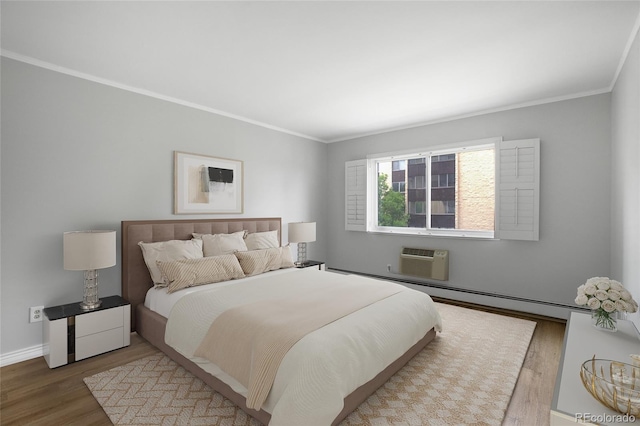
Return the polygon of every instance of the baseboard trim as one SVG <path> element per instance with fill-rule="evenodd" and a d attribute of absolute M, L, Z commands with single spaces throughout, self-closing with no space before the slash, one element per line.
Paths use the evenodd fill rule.
<path fill-rule="evenodd" d="M 44 356 L 44 345 L 36 345 L 34 346 L 15 351 L 4 354 L 0 354 L 0 367 L 2 367 L 36 358 Z"/>

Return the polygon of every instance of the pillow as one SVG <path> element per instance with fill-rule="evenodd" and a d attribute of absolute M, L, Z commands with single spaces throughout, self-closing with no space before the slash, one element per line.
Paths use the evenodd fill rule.
<path fill-rule="evenodd" d="M 141 248 L 145 262 L 149 270 L 152 279 L 155 285 L 163 286 L 164 284 L 161 273 L 156 264 L 157 261 L 173 261 L 177 260 L 203 258 L 202 246 L 203 242 L 201 240 L 193 239 L 191 240 L 174 240 L 152 243 L 139 242 L 138 244 Z"/>
<path fill-rule="evenodd" d="M 215 256 L 227 254 L 232 254 L 238 251 L 247 251 L 247 247 L 244 240 L 245 231 L 239 231 L 231 234 L 191 234 L 196 238 L 202 239 L 203 243 L 203 251 L 205 257 Z"/>
<path fill-rule="evenodd" d="M 172 293 L 178 290 L 189 287 L 241 278 L 245 276 L 237 258 L 232 254 L 216 256 L 193 259 L 187 259 L 168 262 L 157 261 L 157 265 L 167 286 L 167 292 Z"/>
<path fill-rule="evenodd" d="M 294 267 L 291 257 L 290 249 L 287 245 L 286 247 L 278 247 L 261 250 L 257 250 L 242 252 L 236 252 L 235 255 L 238 259 L 241 267 L 246 276 L 251 276 L 283 268 Z"/>
<path fill-rule="evenodd" d="M 273 231 L 250 233 L 245 238 L 245 242 L 248 250 L 259 250 L 271 248 L 276 248 L 280 246 L 278 239 L 277 231 Z"/>
<path fill-rule="evenodd" d="M 294 267 L 295 265 L 289 244 L 287 246 L 281 247 L 281 261 L 282 259 L 281 269 Z"/>

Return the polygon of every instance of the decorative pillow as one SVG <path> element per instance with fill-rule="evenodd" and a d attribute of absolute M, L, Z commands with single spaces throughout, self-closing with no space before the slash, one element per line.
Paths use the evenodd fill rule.
<path fill-rule="evenodd" d="M 245 242 L 248 250 L 259 250 L 271 248 L 276 248 L 280 246 L 278 239 L 277 231 L 272 231 L 251 233 L 247 234 L 245 238 Z"/>
<path fill-rule="evenodd" d="M 138 242 L 138 244 L 141 248 L 145 262 L 149 270 L 153 283 L 159 286 L 163 286 L 164 284 L 161 273 L 157 266 L 156 262 L 161 261 L 165 262 L 186 259 L 195 259 L 203 257 L 202 245 L 203 243 L 201 240 L 194 239 L 190 240 L 174 240 L 151 243 Z"/>
<path fill-rule="evenodd" d="M 169 262 L 157 261 L 157 265 L 167 286 L 167 292 L 171 293 L 181 289 L 189 287 L 241 278 L 245 276 L 237 258 L 232 254 L 208 257 L 196 259 L 188 259 Z"/>
<path fill-rule="evenodd" d="M 215 256 L 227 254 L 232 254 L 238 251 L 247 251 L 247 247 L 244 240 L 245 231 L 239 231 L 231 234 L 191 234 L 196 238 L 202 239 L 203 243 L 203 251 L 205 257 Z"/>
<path fill-rule="evenodd" d="M 281 247 L 281 257 L 282 263 L 280 268 L 282 269 L 286 268 L 290 268 L 295 266 L 292 255 L 291 250 L 289 245 Z"/>
<path fill-rule="evenodd" d="M 258 275 L 258 274 L 283 268 L 293 267 L 294 265 L 291 259 L 290 247 L 278 247 L 261 250 L 257 250 L 242 252 L 236 252 L 235 255 L 238 259 L 241 267 L 246 276 Z"/>

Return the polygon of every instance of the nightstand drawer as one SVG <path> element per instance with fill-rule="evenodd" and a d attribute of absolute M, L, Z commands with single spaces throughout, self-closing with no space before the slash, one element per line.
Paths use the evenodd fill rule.
<path fill-rule="evenodd" d="M 116 308 L 108 309 L 76 316 L 75 332 L 76 338 L 98 333 L 116 328 L 123 328 L 124 322 L 123 307 L 118 307 Z"/>
<path fill-rule="evenodd" d="M 117 328 L 81 337 L 77 337 L 75 343 L 75 357 L 76 361 L 80 360 L 116 349 L 120 348 L 124 346 L 123 337 L 123 331 L 122 327 Z"/>

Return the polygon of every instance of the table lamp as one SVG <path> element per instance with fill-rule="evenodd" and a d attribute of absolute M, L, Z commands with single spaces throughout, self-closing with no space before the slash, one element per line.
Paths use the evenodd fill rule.
<path fill-rule="evenodd" d="M 307 252 L 306 243 L 316 241 L 316 222 L 296 222 L 288 224 L 288 239 L 290 243 L 297 243 L 297 255 L 298 259 L 295 264 L 298 266 L 304 265 L 307 261 Z"/>
<path fill-rule="evenodd" d="M 91 230 L 87 231 L 81 231 L 65 232 L 63 236 L 64 254 L 64 270 L 84 270 L 84 293 L 83 300 L 80 304 L 81 308 L 85 310 L 90 310 L 99 307 L 101 303 L 98 296 L 98 269 L 110 267 L 116 265 L 116 232 L 108 230 Z"/>

